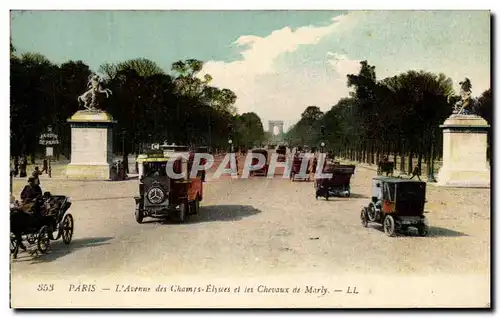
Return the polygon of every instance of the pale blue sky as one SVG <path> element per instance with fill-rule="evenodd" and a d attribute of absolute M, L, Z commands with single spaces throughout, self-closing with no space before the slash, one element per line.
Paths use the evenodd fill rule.
<path fill-rule="evenodd" d="M 182 59 L 195 58 L 206 61 L 205 70 L 215 78 L 213 84 L 234 90 L 238 96 L 237 107 L 240 113 L 254 110 L 265 121 L 284 119 L 288 125 L 295 121 L 306 106 L 315 105 L 326 111 L 341 98 L 348 95 L 345 74 L 357 72 L 359 61 L 366 59 L 376 67 L 378 77 L 383 78 L 411 69 L 445 73 L 453 79 L 456 85 L 465 77 L 469 77 L 473 85 L 473 95 L 478 95 L 490 86 L 490 16 L 488 11 L 362 11 L 345 12 L 325 11 L 78 11 L 12 12 L 12 42 L 19 52 L 39 52 L 58 64 L 68 60 L 84 60 L 94 71 L 104 62 L 116 62 L 139 57 L 149 58 L 168 71 L 172 62 Z"/>
<path fill-rule="evenodd" d="M 238 58 L 238 53 L 231 44 L 240 36 L 250 34 L 264 37 L 275 30 L 288 26 L 294 28 L 310 24 L 321 25 L 329 22 L 332 15 L 337 14 L 330 11 L 260 11 L 256 12 L 246 11 L 20 11 L 13 11 L 11 15 L 12 24 L 11 31 L 14 46 L 21 52 L 40 52 L 50 59 L 59 63 L 72 59 L 84 60 L 94 71 L 104 62 L 114 62 L 139 57 L 145 57 L 154 60 L 163 68 L 168 70 L 172 62 L 182 59 L 195 58 L 202 60 L 219 60 L 230 61 Z"/>

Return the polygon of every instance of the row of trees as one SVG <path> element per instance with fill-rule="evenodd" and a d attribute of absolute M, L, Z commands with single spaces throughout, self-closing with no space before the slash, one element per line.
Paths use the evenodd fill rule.
<path fill-rule="evenodd" d="M 419 71 L 410 71 L 380 80 L 376 78 L 375 66 L 369 65 L 367 61 L 362 61 L 359 73 L 347 75 L 347 86 L 354 88 L 350 97 L 342 99 L 324 114 L 317 106 L 310 106 L 305 109 L 298 123 L 291 128 L 287 134 L 288 142 L 293 145 L 303 145 L 318 146 L 323 139 L 328 149 L 340 156 L 354 160 L 372 163 L 378 162 L 380 155 L 391 155 L 402 158 L 397 164 L 402 171 L 411 171 L 412 159 L 417 158 L 419 167 L 424 159 L 429 163 L 431 156 L 434 158 L 442 156 L 442 134 L 439 127 L 452 112 L 454 104 L 461 98 L 454 93 L 451 79 L 442 74 L 437 75 L 429 72 Z M 492 116 L 492 96 L 490 88 L 478 98 L 472 99 L 472 109 L 491 124 Z M 322 125 L 326 135 L 320 134 Z"/>
<path fill-rule="evenodd" d="M 170 74 L 161 69 L 155 62 L 141 58 L 113 64 L 102 64 L 98 71 L 106 77 L 106 85 L 113 93 L 109 99 L 102 99 L 99 108 L 107 111 L 119 122 L 114 128 L 114 151 L 127 154 L 142 151 L 141 146 L 146 143 L 169 141 L 169 143 L 203 145 L 227 150 L 228 138 L 232 138 L 234 146 L 250 146 L 254 143 L 261 143 L 265 137 L 261 120 L 255 113 L 238 114 L 234 105 L 237 97 L 231 90 L 211 86 L 211 75 L 199 76 L 203 66 L 203 61 L 191 59 L 173 63 Z M 52 126 L 55 133 L 59 135 L 60 143 L 56 150 L 68 156 L 71 148 L 70 128 L 66 120 L 82 107 L 78 106 L 77 97 L 86 90 L 88 77 L 93 72 L 83 61 L 69 61 L 58 66 L 42 55 L 35 53 L 17 54 L 11 44 L 11 156 L 42 154 L 43 148 L 38 145 L 39 135 L 44 133 L 48 125 Z"/>

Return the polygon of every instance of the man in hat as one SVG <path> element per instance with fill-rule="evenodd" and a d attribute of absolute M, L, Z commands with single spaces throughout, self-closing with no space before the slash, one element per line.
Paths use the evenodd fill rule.
<path fill-rule="evenodd" d="M 35 206 L 35 205 L 34 201 L 37 197 L 42 195 L 42 191 L 40 186 L 35 183 L 35 179 L 31 176 L 28 180 L 28 184 L 24 187 L 21 193 L 21 198 L 23 206 L 23 210 L 27 212 L 32 211 Z"/>
<path fill-rule="evenodd" d="M 40 171 L 38 166 L 36 166 L 32 174 L 32 177 L 36 180 L 34 181 L 39 187 L 40 185 L 40 181 L 39 176 L 42 175 L 42 172 Z"/>
<path fill-rule="evenodd" d="M 41 173 L 46 172 L 44 173 L 48 174 L 48 161 L 46 157 L 45 159 L 44 157 L 43 162 Z"/>
<path fill-rule="evenodd" d="M 27 168 L 27 160 L 25 156 L 22 156 L 19 163 L 20 172 L 19 177 L 23 178 L 27 176 L 26 170 Z"/>

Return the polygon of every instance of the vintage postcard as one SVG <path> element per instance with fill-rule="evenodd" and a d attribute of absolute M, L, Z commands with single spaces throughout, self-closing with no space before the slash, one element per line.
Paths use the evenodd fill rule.
<path fill-rule="evenodd" d="M 492 170 L 491 13 L 487 11 L 137 11 L 99 10 L 89 11 L 11 10 L 10 15 L 10 241 L 11 308 L 491 308 L 491 196 Z"/>

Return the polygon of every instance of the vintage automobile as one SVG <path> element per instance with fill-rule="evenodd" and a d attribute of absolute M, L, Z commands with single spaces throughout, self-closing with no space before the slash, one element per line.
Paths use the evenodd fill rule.
<path fill-rule="evenodd" d="M 308 161 L 314 159 L 311 156 L 310 159 L 306 153 L 296 152 L 293 158 L 290 176 L 290 178 L 293 182 L 297 180 L 310 181 L 311 165 L 309 161 L 307 164 L 307 166 L 305 174 L 301 175 L 300 172 L 301 167 L 304 160 Z"/>
<path fill-rule="evenodd" d="M 196 153 L 206 154 L 210 154 L 209 149 L 207 146 L 200 146 L 196 148 Z M 205 182 L 206 176 L 206 171 L 204 170 L 200 172 L 200 176 L 202 180 L 202 182 Z M 203 157 L 200 161 L 201 166 L 202 165 L 205 165 L 207 162 L 208 161 L 204 158 Z M 194 153 L 191 153 L 190 156 L 190 161 L 194 161 Z"/>
<path fill-rule="evenodd" d="M 372 184 L 372 196 L 371 201 L 368 206 L 363 208 L 361 212 L 361 223 L 365 228 L 371 222 L 382 224 L 385 232 L 388 236 L 394 236 L 398 233 L 408 232 L 408 228 L 413 227 L 417 229 L 420 236 L 426 236 L 429 231 L 428 221 L 424 214 L 424 210 L 426 191 L 426 183 L 422 181 L 411 180 L 407 179 L 382 176 L 373 177 Z"/>
<path fill-rule="evenodd" d="M 255 153 L 261 154 L 264 156 L 265 160 L 265 164 L 260 168 L 259 169 L 250 171 L 250 176 L 267 176 L 268 172 L 269 165 L 268 160 L 268 151 L 265 149 L 254 149 L 250 152 Z M 256 166 L 258 163 L 258 159 L 256 158 L 252 158 L 251 166 Z"/>
<path fill-rule="evenodd" d="M 351 178 L 355 171 L 355 165 L 346 165 L 337 162 L 333 163 L 325 163 L 323 170 L 323 174 L 331 174 L 330 178 L 325 177 L 315 178 L 315 193 L 316 199 L 323 197 L 327 200 L 331 197 L 336 196 L 340 196 L 349 197 L 351 193 L 350 188 L 350 182 Z"/>
<path fill-rule="evenodd" d="M 138 223 L 142 223 L 145 217 L 172 217 L 179 222 L 186 222 L 190 215 L 198 214 L 203 196 L 203 181 L 204 175 L 203 171 L 199 171 L 195 177 L 191 178 L 190 174 L 193 163 L 194 155 L 187 146 L 164 145 L 158 150 L 152 150 L 147 153 L 139 155 L 137 159 L 139 167 L 139 195 L 134 198 L 136 203 L 135 218 Z M 167 172 L 167 164 L 170 158 L 174 160 L 172 171 L 179 176 L 171 178 Z M 180 177 L 181 173 L 185 175 Z"/>

